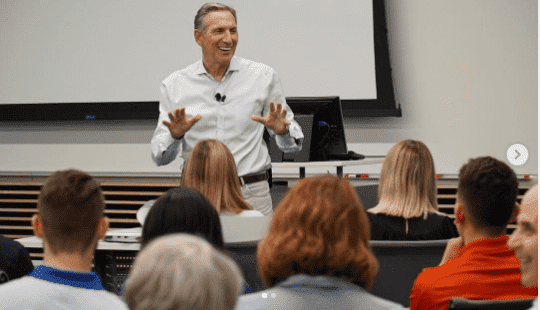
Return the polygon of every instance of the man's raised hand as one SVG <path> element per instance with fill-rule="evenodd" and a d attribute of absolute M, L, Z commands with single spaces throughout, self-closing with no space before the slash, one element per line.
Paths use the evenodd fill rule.
<path fill-rule="evenodd" d="M 169 112 L 168 115 L 171 122 L 164 120 L 162 123 L 168 127 L 173 138 L 178 139 L 182 138 L 184 135 L 195 123 L 201 119 L 201 115 L 197 115 L 191 118 L 186 119 L 185 111 L 185 107 L 177 109 L 173 112 Z"/>
<path fill-rule="evenodd" d="M 280 102 L 277 103 L 277 106 L 274 105 L 274 102 L 270 102 L 270 107 L 269 114 L 265 117 L 258 116 L 254 115 L 250 118 L 253 120 L 263 124 L 269 129 L 273 130 L 276 134 L 280 135 L 284 135 L 288 133 L 288 126 L 291 122 L 286 119 L 287 112 L 285 108 L 282 109 L 282 103 Z"/>

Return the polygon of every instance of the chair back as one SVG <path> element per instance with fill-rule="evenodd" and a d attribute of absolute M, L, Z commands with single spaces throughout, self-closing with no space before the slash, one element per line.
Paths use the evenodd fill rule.
<path fill-rule="evenodd" d="M 470 310 L 513 310 L 526 310 L 531 308 L 534 299 L 527 299 L 505 300 L 470 300 L 465 298 L 459 297 L 455 297 L 450 300 L 449 305 L 449 310 L 453 309 Z"/>
<path fill-rule="evenodd" d="M 0 269 L 0 284 L 1 284 L 5 283 L 9 281 L 9 277 L 6 271 L 1 268 Z"/>
<path fill-rule="evenodd" d="M 220 219 L 222 228 L 223 236 L 225 243 L 237 243 L 259 241 L 266 233 L 270 220 L 271 216 L 244 217 L 238 216 L 220 216 Z"/>
<path fill-rule="evenodd" d="M 423 268 L 438 266 L 442 258 L 448 240 L 407 241 L 376 241 L 372 240 L 370 243 L 375 254 L 379 262 L 379 271 L 372 289 L 371 293 L 382 298 L 396 302 L 408 307 L 410 304 L 410 294 L 415 280 Z"/>
<path fill-rule="evenodd" d="M 243 272 L 244 278 L 251 287 L 252 291 L 255 292 L 266 289 L 259 275 L 256 255 L 258 242 L 263 238 L 266 233 L 268 225 L 270 221 L 271 216 L 257 217 L 221 216 L 220 216 L 225 244 L 226 250 L 239 266 Z"/>

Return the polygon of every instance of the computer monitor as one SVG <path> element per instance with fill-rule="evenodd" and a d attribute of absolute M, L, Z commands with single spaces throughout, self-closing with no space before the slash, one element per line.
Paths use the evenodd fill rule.
<path fill-rule="evenodd" d="M 339 96 L 330 96 L 328 97 L 287 97 L 286 101 L 290 108 L 293 112 L 297 121 L 302 128 L 305 136 L 303 148 L 305 149 L 309 148 L 309 161 L 318 161 L 339 160 L 346 159 L 348 154 L 345 136 L 341 104 Z M 304 161 L 302 160 L 295 160 L 295 154 L 284 154 L 283 161 Z"/>

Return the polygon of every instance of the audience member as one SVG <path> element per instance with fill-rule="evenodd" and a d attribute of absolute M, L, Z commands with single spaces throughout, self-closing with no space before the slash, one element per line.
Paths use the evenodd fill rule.
<path fill-rule="evenodd" d="M 452 219 L 438 211 L 436 195 L 437 187 L 436 183 L 434 163 L 431 153 L 425 144 L 420 141 L 410 140 L 403 140 L 392 147 L 385 159 L 380 176 L 379 193 L 379 201 L 376 206 L 368 210 L 368 215 L 372 226 L 371 236 L 372 240 L 425 240 L 448 239 L 459 236 Z"/>
<path fill-rule="evenodd" d="M 198 191 L 194 189 L 182 187 L 178 187 L 169 190 L 157 199 L 149 211 L 144 222 L 141 239 L 141 248 L 154 239 L 167 234 L 178 233 L 186 233 L 201 236 L 219 250 L 224 250 L 224 243 L 219 215 L 207 198 Z"/>
<path fill-rule="evenodd" d="M 108 228 L 108 221 L 104 214 L 105 200 L 98 183 L 87 173 L 75 170 L 67 170 L 54 173 L 42 187 L 38 200 L 38 213 L 31 218 L 35 235 L 43 239 L 44 264 L 37 267 L 29 275 L 0 286 L 0 309 L 128 309 L 123 301 L 113 294 L 104 290 L 99 276 L 91 271 L 94 252 L 98 240 L 104 237 Z"/>
<path fill-rule="evenodd" d="M 511 236 L 508 241 L 508 246 L 514 249 L 517 257 L 520 261 L 521 277 L 521 281 L 524 286 L 529 287 L 538 288 L 538 185 L 535 185 L 527 191 L 523 198 L 517 220 L 517 227 Z M 538 299 L 536 298 L 531 309 L 538 309 Z"/>
<path fill-rule="evenodd" d="M 182 185 L 191 188 L 197 189 L 207 197 L 221 215 L 258 216 L 264 216 L 261 212 L 252 209 L 250 205 L 244 200 L 235 162 L 231 152 L 224 144 L 216 140 L 203 140 L 194 147 L 184 167 L 182 174 Z"/>
<path fill-rule="evenodd" d="M 200 237 L 186 234 L 172 234 L 157 238 L 145 246 L 137 256 L 128 279 L 125 294 L 125 299 L 131 310 L 161 309 L 166 310 L 173 309 L 177 310 L 186 309 L 192 310 L 203 309 L 233 309 L 241 288 L 241 273 L 235 262 L 220 251 L 214 249 L 210 244 Z"/>
<path fill-rule="evenodd" d="M 144 222 L 141 239 L 141 247 L 143 248 L 150 242 L 155 239 L 164 235 L 176 233 L 186 233 L 200 236 L 212 244 L 218 250 L 225 251 L 225 247 L 219 215 L 208 199 L 197 190 L 183 187 L 180 187 L 169 190 L 158 199 L 156 201 L 149 211 Z M 244 293 L 251 293 L 252 289 L 248 283 L 244 281 Z"/>
<path fill-rule="evenodd" d="M 8 281 L 23 277 L 33 271 L 34 267 L 28 252 L 23 245 L 16 241 L 1 235 L 0 236 L 0 284 L 4 283 Z"/>
<path fill-rule="evenodd" d="M 214 206 L 221 216 L 240 216 L 244 217 L 263 216 L 261 212 L 253 209 L 243 198 L 243 191 L 248 191 L 250 186 L 240 188 L 240 180 L 237 175 L 235 161 L 229 149 L 223 144 L 216 140 L 203 140 L 196 145 L 185 164 L 183 169 L 181 185 L 198 190 L 206 196 Z M 150 209 L 156 200 L 150 200 L 143 205 L 137 212 L 137 218 L 142 225 Z M 257 197 L 257 193 L 249 193 L 253 203 Z"/>
<path fill-rule="evenodd" d="M 265 283 L 270 289 L 240 297 L 237 309 L 403 309 L 400 305 L 372 295 L 367 291 L 372 285 L 378 270 L 378 263 L 369 245 L 370 229 L 369 223 L 361 201 L 353 187 L 344 179 L 332 176 L 321 176 L 317 177 L 301 179 L 289 192 L 276 209 L 270 224 L 269 232 L 259 244 L 257 254 L 259 269 Z"/>
<path fill-rule="evenodd" d="M 499 160 L 489 157 L 480 157 L 470 160 L 460 169 L 455 210 L 455 220 L 460 236 L 449 241 L 440 265 L 436 267 L 424 269 L 416 280 L 411 293 L 411 302 L 410 309 L 447 309 L 451 297 L 461 297 L 474 300 L 509 299 L 531 298 L 537 296 L 537 288 L 524 288 L 520 281 L 521 275 L 519 262 L 514 253 L 507 245 L 506 227 L 517 213 L 516 202 L 518 191 L 518 180 L 511 168 Z"/>

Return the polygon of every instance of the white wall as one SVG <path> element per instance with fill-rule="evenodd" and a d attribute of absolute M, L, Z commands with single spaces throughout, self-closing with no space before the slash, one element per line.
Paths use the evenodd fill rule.
<path fill-rule="evenodd" d="M 368 120 L 348 120 L 347 142 L 395 142 L 407 138 L 423 140 L 432 151 L 435 158 L 437 171 L 441 173 L 457 173 L 461 165 L 471 157 L 490 155 L 505 161 L 507 148 L 514 143 L 522 143 L 529 149 L 529 162 L 520 167 L 512 167 L 520 174 L 538 174 L 538 4 L 536 0 L 522 1 L 500 0 L 406 0 L 400 1 L 386 1 L 388 21 L 391 59 L 398 102 L 402 104 L 404 116 L 400 119 Z"/>
<path fill-rule="evenodd" d="M 403 109 L 403 117 L 378 119 L 346 118 L 346 134 L 350 149 L 366 154 L 384 154 L 392 144 L 406 138 L 423 140 L 430 148 L 435 158 L 437 173 L 456 174 L 463 163 L 470 157 L 490 155 L 505 161 L 507 148 L 514 143 L 523 143 L 529 150 L 529 161 L 523 166 L 513 167 L 518 174 L 538 174 L 538 3 L 534 0 L 411 0 L 395 1 L 387 0 L 390 51 L 397 98 Z M 166 173 L 179 171 L 180 159 L 165 167 L 157 167 L 151 162 L 149 144 L 156 123 L 145 122 L 100 123 L 86 126 L 76 123 L 50 124 L 0 124 L 0 171 L 47 171 L 75 167 L 92 172 Z M 363 168 L 348 171 L 377 173 L 379 167 Z"/>
<path fill-rule="evenodd" d="M 155 101 L 159 99 L 158 84 L 172 72 L 187 67 L 201 58 L 201 49 L 195 42 L 193 34 L 193 19 L 197 11 L 208 0 L 100 0 L 84 1 L 62 0 L 3 0 L 0 23 L 0 103 L 112 102 L 117 101 Z M 376 99 L 373 33 L 372 0 L 342 0 L 338 1 L 318 0 L 227 0 L 227 4 L 236 9 L 240 36 L 237 54 L 248 59 L 263 62 L 278 71 L 288 96 L 321 96 L 338 93 L 344 99 Z"/>

